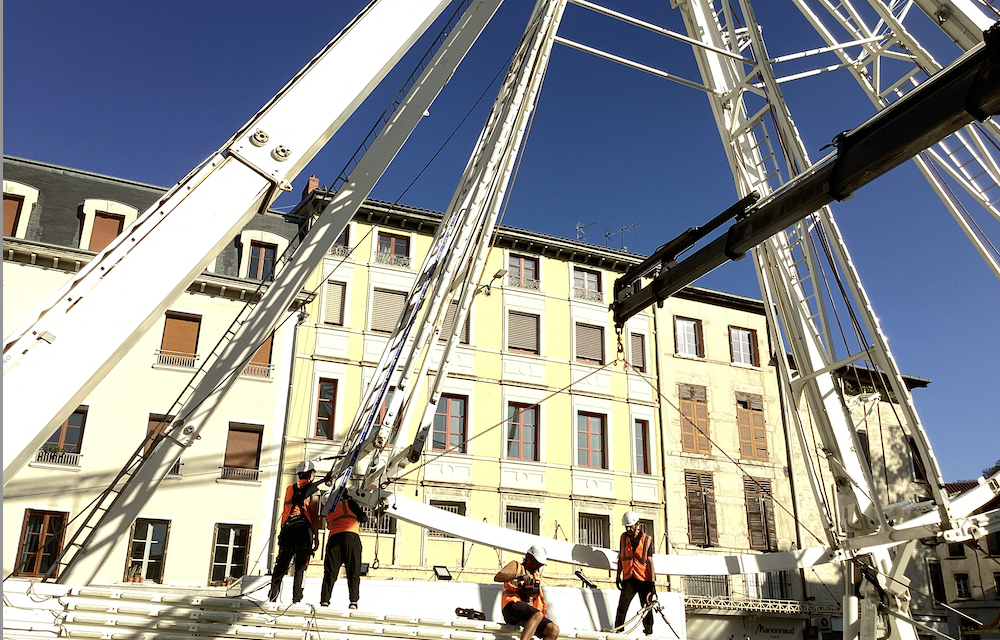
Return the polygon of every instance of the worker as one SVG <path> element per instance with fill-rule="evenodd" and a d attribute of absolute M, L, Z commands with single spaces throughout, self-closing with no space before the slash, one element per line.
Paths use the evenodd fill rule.
<path fill-rule="evenodd" d="M 357 609 L 359 599 L 362 546 L 360 535 L 360 526 L 367 523 L 368 518 L 362 507 L 345 493 L 337 504 L 326 513 L 327 543 L 324 562 L 324 571 L 321 591 L 320 606 L 329 606 L 332 591 L 341 566 L 345 567 L 349 593 L 349 609 Z M 334 492 L 328 492 L 323 501 L 331 500 Z"/>
<path fill-rule="evenodd" d="M 626 619 L 627 610 L 635 595 L 639 593 L 641 606 L 651 605 L 655 600 L 655 576 L 652 560 L 653 540 L 640 529 L 638 514 L 628 510 L 623 516 L 622 523 L 626 531 L 621 535 L 617 567 L 616 584 L 621 593 L 617 610 L 615 625 L 617 631 L 621 631 Z M 653 611 L 648 610 L 642 620 L 645 635 L 652 635 L 653 625 Z"/>
<path fill-rule="evenodd" d="M 546 616 L 546 605 L 540 589 L 541 583 L 540 571 L 547 559 L 546 550 L 540 545 L 534 545 L 528 549 L 522 564 L 512 560 L 495 575 L 494 582 L 504 582 L 501 603 L 501 609 L 504 620 L 507 624 L 523 627 L 520 640 L 529 640 L 533 635 L 544 640 L 557 640 L 559 633 L 559 627 Z"/>
<path fill-rule="evenodd" d="M 286 573 L 293 556 L 295 564 L 293 587 L 293 604 L 302 601 L 304 573 L 311 555 L 318 548 L 319 504 L 318 488 L 313 481 L 315 477 L 315 465 L 307 460 L 299 463 L 296 468 L 298 481 L 287 488 L 285 496 L 278 539 L 279 551 L 272 572 L 272 578 L 269 596 L 270 602 L 276 602 L 280 592 L 282 580 Z"/>

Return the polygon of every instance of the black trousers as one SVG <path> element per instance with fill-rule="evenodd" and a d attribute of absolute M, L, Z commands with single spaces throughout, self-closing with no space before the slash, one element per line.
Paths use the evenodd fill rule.
<path fill-rule="evenodd" d="M 272 579 L 268 599 L 273 602 L 277 601 L 280 592 L 282 580 L 286 574 L 294 556 L 295 568 L 293 583 L 293 604 L 301 601 L 303 597 L 303 585 L 305 570 L 312 552 L 312 535 L 311 528 L 307 524 L 303 526 L 285 526 L 279 534 L 279 551 L 272 572 Z"/>
<path fill-rule="evenodd" d="M 331 594 L 341 566 L 345 566 L 350 602 L 357 603 L 359 600 L 362 547 L 360 536 L 353 532 L 341 532 L 330 536 L 327 543 L 324 562 L 324 573 L 320 600 L 321 604 L 330 602 Z"/>
<path fill-rule="evenodd" d="M 640 608 L 645 605 L 649 594 L 655 593 L 655 583 L 639 581 L 635 578 L 628 578 L 623 581 L 616 617 L 615 626 L 620 628 L 625 622 L 627 613 L 630 603 L 637 593 L 640 597 Z M 654 617 L 650 610 L 642 619 L 644 632 L 647 636 L 652 634 Z"/>

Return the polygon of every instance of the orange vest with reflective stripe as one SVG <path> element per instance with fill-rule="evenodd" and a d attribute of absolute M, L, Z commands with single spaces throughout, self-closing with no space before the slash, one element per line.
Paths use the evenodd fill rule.
<path fill-rule="evenodd" d="M 349 506 L 347 498 L 342 498 L 334 509 L 331 509 L 326 516 L 328 535 L 349 531 L 358 534 L 360 531 L 359 521 Z"/>
<path fill-rule="evenodd" d="M 503 583 L 503 590 L 501 602 L 501 610 L 511 602 L 517 602 L 522 600 L 519 587 L 514 580 Z M 545 604 L 540 592 L 539 595 L 531 597 L 526 603 L 545 614 Z M 527 572 L 521 563 L 515 561 L 517 571 L 515 578 L 525 575 L 531 575 L 537 579 L 537 577 Z"/>
<path fill-rule="evenodd" d="M 287 486 L 281 519 L 281 524 L 284 525 L 291 516 L 300 514 L 300 508 L 292 503 L 294 492 L 296 487 L 303 487 L 310 483 L 306 478 L 298 481 L 296 485 Z M 301 514 L 312 524 L 312 515 L 307 506 L 311 495 L 308 493 L 303 502 L 303 506 L 305 506 L 304 513 Z"/>
<path fill-rule="evenodd" d="M 640 581 L 647 582 L 653 581 L 653 570 L 648 560 L 648 556 L 651 550 L 651 538 L 644 533 L 640 534 L 634 547 L 631 539 L 626 532 L 621 535 L 620 550 L 618 561 L 621 569 L 622 579 L 627 579 L 633 577 Z"/>

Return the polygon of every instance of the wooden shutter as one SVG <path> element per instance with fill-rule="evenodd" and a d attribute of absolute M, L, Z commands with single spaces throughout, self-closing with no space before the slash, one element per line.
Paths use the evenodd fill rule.
<path fill-rule="evenodd" d="M 147 432 L 147 439 L 144 445 L 144 454 L 147 454 L 152 445 L 153 440 L 161 434 L 166 432 L 174 418 L 173 416 L 166 416 L 154 414 L 150 414 L 148 419 Z"/>
<path fill-rule="evenodd" d="M 685 471 L 685 481 L 687 497 L 689 532 L 689 539 L 692 544 L 709 546 L 718 544 L 717 523 L 714 496 L 714 485 L 711 473 L 692 471 Z"/>
<path fill-rule="evenodd" d="M 457 301 L 453 301 L 450 305 L 445 318 L 439 338 L 439 340 L 445 341 L 449 339 L 453 330 L 455 320 L 458 314 L 458 309 L 459 305 Z M 469 317 L 467 314 L 466 319 L 459 336 L 459 340 L 461 344 L 469 344 Z"/>
<path fill-rule="evenodd" d="M 406 303 L 406 293 L 379 289 L 375 289 L 373 293 L 372 314 L 372 320 L 371 329 L 375 331 L 392 332 L 396 327 L 405 309 Z"/>
<path fill-rule="evenodd" d="M 200 325 L 200 318 L 191 316 L 168 313 L 165 319 L 163 338 L 161 344 L 161 351 L 177 354 L 192 356 L 196 355 L 198 337 Z"/>
<path fill-rule="evenodd" d="M 697 452 L 698 433 L 696 428 L 695 407 L 695 403 L 689 400 L 680 400 L 681 426 L 681 436 L 682 450 L 688 452 Z"/>
<path fill-rule="evenodd" d="M 346 288 L 346 284 L 341 282 L 332 282 L 328 281 L 326 284 L 326 305 L 324 311 L 323 321 L 328 324 L 338 325 L 342 326 L 344 323 L 344 305 Z"/>
<path fill-rule="evenodd" d="M 645 372 L 646 368 L 645 353 L 645 338 L 643 334 L 633 333 L 630 336 L 630 347 L 631 363 L 634 368 L 641 372 Z"/>
<path fill-rule="evenodd" d="M 4 194 L 4 217 L 3 236 L 14 236 L 16 233 L 23 202 L 23 198 Z"/>
<path fill-rule="evenodd" d="M 766 431 L 763 413 L 762 397 L 748 394 L 737 393 L 737 416 L 740 441 L 740 454 L 742 458 L 764 461 L 768 460 L 768 452 L 766 438 Z"/>
<path fill-rule="evenodd" d="M 121 233 L 124 223 L 124 217 L 110 214 L 99 211 L 95 213 L 90 241 L 89 250 L 94 251 L 101 251 L 106 247 Z"/>
<path fill-rule="evenodd" d="M 224 463 L 224 467 L 251 469 L 258 469 L 261 437 L 261 431 L 255 427 L 230 424 Z"/>
<path fill-rule="evenodd" d="M 773 500 L 771 494 L 771 484 L 769 480 L 746 477 L 744 479 L 750 548 L 755 550 L 772 551 L 777 551 L 777 538 L 773 508 Z"/>
<path fill-rule="evenodd" d="M 576 339 L 577 359 L 598 364 L 604 364 L 604 349 L 603 330 L 601 327 L 577 323 L 576 326 Z"/>
<path fill-rule="evenodd" d="M 756 329 L 750 329 L 750 342 L 753 366 L 760 367 L 760 354 L 758 346 L 757 333 Z"/>
<path fill-rule="evenodd" d="M 539 354 L 539 316 L 512 311 L 508 311 L 508 349 L 527 352 L 535 354 Z"/>
<path fill-rule="evenodd" d="M 273 335 L 272 333 L 257 350 L 252 357 L 250 363 L 254 365 L 265 367 L 269 365 L 271 360 L 271 354 Z"/>

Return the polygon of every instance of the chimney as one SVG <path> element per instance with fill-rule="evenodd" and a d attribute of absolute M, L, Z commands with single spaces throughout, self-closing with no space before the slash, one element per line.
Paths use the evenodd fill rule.
<path fill-rule="evenodd" d="M 319 187 L 319 180 L 315 175 L 311 175 L 302 193 L 302 200 L 305 200 L 308 195 L 313 191 Z"/>

